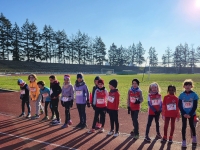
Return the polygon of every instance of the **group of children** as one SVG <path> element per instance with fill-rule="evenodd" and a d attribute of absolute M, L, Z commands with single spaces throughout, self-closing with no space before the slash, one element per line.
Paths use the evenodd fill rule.
<path fill-rule="evenodd" d="M 50 89 L 46 87 L 44 81 L 37 82 L 37 77 L 33 73 L 27 77 L 30 82 L 28 86 L 22 79 L 18 79 L 18 85 L 20 85 L 20 91 L 21 93 L 20 98 L 22 101 L 22 113 L 19 117 L 25 116 L 24 106 L 27 105 L 28 111 L 27 118 L 31 118 L 31 109 L 29 101 L 29 94 L 31 100 L 35 102 L 36 112 L 34 118 L 39 118 L 45 111 L 45 116 L 42 120 L 47 120 L 52 119 L 51 124 L 56 125 L 60 124 L 61 120 L 59 115 L 58 106 L 60 100 L 63 107 L 65 107 L 65 122 L 61 128 L 65 128 L 73 124 L 70 115 L 70 108 L 72 108 L 75 99 L 79 115 L 80 123 L 75 127 L 83 128 L 87 127 L 86 120 L 86 115 L 85 108 L 91 106 L 94 110 L 94 117 L 92 127 L 87 133 L 95 133 L 97 128 L 100 132 L 104 132 L 104 129 L 106 113 L 108 113 L 110 118 L 110 130 L 107 134 L 116 137 L 120 134 L 119 129 L 118 113 L 120 97 L 118 89 L 117 90 L 118 81 L 114 79 L 109 82 L 109 93 L 104 86 L 104 80 L 97 76 L 94 80 L 95 85 L 93 88 L 92 93 L 89 93 L 86 83 L 84 81 L 83 74 L 77 74 L 77 79 L 74 86 L 71 84 L 69 75 L 64 75 L 64 82 L 62 87 L 54 75 L 49 76 L 50 84 Z M 149 132 L 153 119 L 155 119 L 156 127 L 156 137 L 161 138 L 161 142 L 165 142 L 169 139 L 169 142 L 172 142 L 175 125 L 175 121 L 179 121 L 180 117 L 182 118 L 182 147 L 186 147 L 186 134 L 187 120 L 189 120 L 189 124 L 192 132 L 192 143 L 197 144 L 196 131 L 193 123 L 196 116 L 197 103 L 198 98 L 197 94 L 192 90 L 193 86 L 193 81 L 189 79 L 184 81 L 183 86 L 184 90 L 180 95 L 178 99 L 175 95 L 176 93 L 176 87 L 172 85 L 168 85 L 167 94 L 162 102 L 162 97 L 160 94 L 160 86 L 155 82 L 150 84 L 148 93 L 148 119 L 146 127 L 145 138 L 146 141 L 150 142 Z M 140 83 L 138 79 L 133 79 L 132 84 L 128 92 L 127 104 L 128 112 L 131 116 L 134 128 L 132 132 L 134 139 L 139 139 L 139 128 L 138 117 L 143 99 L 142 91 L 139 87 Z M 164 121 L 164 137 L 161 136 L 159 126 L 159 119 L 161 114 Z M 170 120 L 171 120 L 171 129 L 169 137 L 167 138 L 167 132 Z M 50 106 L 52 117 L 48 118 L 48 106 Z M 45 107 L 42 106 L 41 102 L 45 102 Z"/>

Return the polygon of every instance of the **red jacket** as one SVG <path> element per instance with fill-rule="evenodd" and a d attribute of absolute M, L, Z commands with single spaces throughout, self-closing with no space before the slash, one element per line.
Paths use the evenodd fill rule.
<path fill-rule="evenodd" d="M 119 90 L 115 90 L 110 92 L 109 93 L 107 105 L 107 108 L 111 110 L 118 110 L 119 108 L 119 103 L 120 95 L 118 91 Z"/>
<path fill-rule="evenodd" d="M 140 106 L 143 101 L 142 91 L 139 89 L 138 90 L 134 92 L 130 89 L 128 92 L 128 98 L 127 103 L 128 107 L 130 107 L 132 111 L 136 110 L 140 110 Z M 136 99 L 138 99 L 140 102 L 140 104 L 135 104 Z"/>
<path fill-rule="evenodd" d="M 156 111 L 162 111 L 162 99 L 160 94 L 149 94 L 148 97 L 148 102 L 149 106 L 148 111 L 149 115 L 155 115 L 154 109 Z"/>
<path fill-rule="evenodd" d="M 174 95 L 166 95 L 164 98 L 162 106 L 163 109 L 162 114 L 164 117 L 169 117 L 180 118 L 180 115 L 178 105 L 178 98 Z"/>
<path fill-rule="evenodd" d="M 100 90 L 96 90 L 96 107 L 101 108 L 103 108 L 107 106 L 106 97 L 107 99 L 107 92 L 105 90 L 101 90 L 100 92 Z"/>

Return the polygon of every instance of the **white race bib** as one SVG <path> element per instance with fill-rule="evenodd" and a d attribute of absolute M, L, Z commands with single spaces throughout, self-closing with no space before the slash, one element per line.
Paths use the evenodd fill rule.
<path fill-rule="evenodd" d="M 104 104 L 105 102 L 105 100 L 103 99 L 97 99 L 97 104 Z"/>
<path fill-rule="evenodd" d="M 66 102 L 67 101 L 70 99 L 67 97 L 62 97 L 62 101 Z"/>
<path fill-rule="evenodd" d="M 83 91 L 76 91 L 76 96 L 82 96 L 83 95 Z"/>
<path fill-rule="evenodd" d="M 158 99 L 154 99 L 152 100 L 151 101 L 153 106 L 156 105 L 160 105 L 160 100 Z"/>
<path fill-rule="evenodd" d="M 192 108 L 193 106 L 193 102 L 189 101 L 190 102 L 183 102 L 183 107 L 186 108 Z"/>
<path fill-rule="evenodd" d="M 130 102 L 135 103 L 136 102 L 136 98 L 134 97 L 130 97 Z"/>
<path fill-rule="evenodd" d="M 31 92 L 36 92 L 36 88 L 32 87 L 30 89 Z"/>
<path fill-rule="evenodd" d="M 54 93 L 53 92 L 51 88 L 50 91 L 50 95 Z"/>
<path fill-rule="evenodd" d="M 22 94 L 25 94 L 25 90 L 20 90 L 21 95 Z"/>
<path fill-rule="evenodd" d="M 49 94 L 48 93 L 44 93 L 42 94 L 43 98 L 45 98 L 49 96 Z"/>
<path fill-rule="evenodd" d="M 167 104 L 167 110 L 176 110 L 176 104 Z"/>
<path fill-rule="evenodd" d="M 114 97 L 108 96 L 108 101 L 112 103 L 114 102 Z"/>

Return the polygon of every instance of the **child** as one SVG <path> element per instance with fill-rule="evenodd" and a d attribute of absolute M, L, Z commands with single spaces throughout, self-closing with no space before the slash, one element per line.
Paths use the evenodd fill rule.
<path fill-rule="evenodd" d="M 160 114 L 162 111 L 162 99 L 160 93 L 159 95 L 160 89 L 160 88 L 158 84 L 159 83 L 153 82 L 155 83 L 151 83 L 149 87 L 148 104 L 149 108 L 148 109 L 148 120 L 146 128 L 146 132 L 145 139 L 148 143 L 149 142 L 152 140 L 148 136 L 152 121 L 153 121 L 153 118 L 155 118 L 157 137 L 158 138 L 162 138 L 160 133 L 159 126 L 159 122 Z"/>
<path fill-rule="evenodd" d="M 38 82 L 37 83 L 37 84 L 40 89 L 40 93 L 42 97 L 42 102 L 46 101 L 45 102 L 45 116 L 42 120 L 44 121 L 49 120 L 48 113 L 48 106 L 49 104 L 52 114 L 53 112 L 51 105 L 50 90 L 49 88 L 45 87 L 45 82 L 44 81 L 40 81 Z"/>
<path fill-rule="evenodd" d="M 31 116 L 31 109 L 29 101 L 29 88 L 27 84 L 21 79 L 18 79 L 18 82 L 17 82 L 20 87 L 20 94 L 21 92 L 20 97 L 21 101 L 22 99 L 22 105 L 21 103 L 22 109 L 22 114 L 18 117 L 24 117 L 25 115 L 25 102 L 26 104 L 28 109 L 28 113 L 26 117 L 26 118 L 30 118 Z"/>
<path fill-rule="evenodd" d="M 41 103 L 41 100 L 42 98 L 39 93 L 39 87 L 37 85 L 37 81 L 36 83 L 37 77 L 35 74 L 30 74 L 28 77 L 29 82 L 30 80 L 29 86 L 30 92 L 30 96 L 32 101 L 35 102 L 36 109 L 36 113 L 34 117 L 34 119 L 40 118 L 40 113 L 43 114 L 44 110 L 44 108 Z"/>
<path fill-rule="evenodd" d="M 132 81 L 132 85 L 128 92 L 128 97 L 127 101 L 128 109 L 128 113 L 129 115 L 131 110 L 131 116 L 134 128 L 134 129 L 131 133 L 133 134 L 134 132 L 134 139 L 138 139 L 139 137 L 139 129 L 138 116 L 140 109 L 140 103 L 144 102 L 143 101 L 143 97 L 141 89 L 139 87 L 139 80 L 137 79 L 133 79 Z"/>
<path fill-rule="evenodd" d="M 105 117 L 106 113 L 106 106 L 107 106 L 106 102 L 108 95 L 108 93 L 104 86 L 104 82 L 101 78 L 99 81 L 98 79 L 98 87 L 95 92 L 94 96 L 93 105 L 97 106 L 95 108 L 95 113 L 93 122 L 92 129 L 89 130 L 88 133 L 94 133 L 95 131 L 95 129 L 96 121 L 99 115 L 100 115 L 100 122 L 102 125 L 102 126 L 99 132 L 104 132 Z"/>
<path fill-rule="evenodd" d="M 64 108 L 65 106 L 65 124 L 61 127 L 64 128 L 68 127 L 68 125 L 72 125 L 72 123 L 70 115 L 70 109 L 73 105 L 74 95 L 74 89 L 70 81 L 70 76 L 68 75 L 64 75 L 64 83 L 62 88 L 61 103 Z"/>
<path fill-rule="evenodd" d="M 94 82 L 95 86 L 93 86 L 92 95 L 92 102 L 91 103 L 94 110 L 95 110 L 95 105 L 93 105 L 93 101 L 94 95 L 95 92 L 98 87 L 98 80 L 101 78 L 98 76 L 96 76 L 94 80 Z M 99 117 L 98 116 L 96 123 L 96 128 L 99 129 L 101 128 L 101 125 L 99 121 Z"/>
<path fill-rule="evenodd" d="M 197 94 L 193 91 L 192 92 L 193 85 L 193 81 L 190 79 L 188 79 L 184 81 L 183 86 L 185 90 L 185 91 L 181 93 L 179 97 L 179 101 L 178 105 L 181 112 L 182 120 L 182 147 L 187 147 L 186 140 L 186 135 L 187 119 L 189 120 L 189 124 L 193 134 L 192 141 L 193 144 L 197 144 L 196 131 L 193 121 L 194 121 L 194 117 L 196 113 L 195 112 L 197 108 L 198 100 L 199 99 Z"/>
<path fill-rule="evenodd" d="M 76 93 L 76 103 L 79 114 L 80 122 L 76 127 L 79 127 L 83 129 L 83 128 L 87 127 L 86 120 L 86 115 L 85 108 L 87 103 L 87 107 L 90 107 L 89 98 L 89 94 L 87 86 L 84 81 L 83 78 L 83 74 L 77 74 L 77 79 L 75 84 L 74 89 Z"/>
<path fill-rule="evenodd" d="M 171 129 L 169 138 L 169 142 L 171 143 L 173 142 L 172 140 L 175 127 L 175 120 L 179 121 L 180 115 L 179 110 L 177 106 L 178 106 L 178 98 L 175 96 L 176 88 L 174 85 L 169 85 L 168 88 L 167 93 L 168 91 L 168 95 L 165 96 L 163 101 L 162 108 L 163 109 L 162 112 L 162 117 L 165 123 L 164 126 L 164 135 L 161 141 L 162 142 L 166 142 L 167 140 L 167 132 L 169 124 L 170 119 L 171 121 Z"/>
<path fill-rule="evenodd" d="M 119 130 L 118 113 L 119 103 L 120 95 L 117 88 L 117 84 L 118 84 L 117 80 L 114 79 L 109 82 L 110 93 L 109 91 L 109 93 L 107 107 L 107 112 L 109 113 L 110 119 L 111 130 L 110 131 L 107 135 L 113 135 L 115 137 L 119 136 Z M 115 131 L 115 135 L 114 132 L 114 123 L 116 128 Z"/>
<path fill-rule="evenodd" d="M 50 85 L 50 94 L 52 106 L 53 112 L 55 112 L 56 115 L 56 119 L 51 122 L 53 126 L 54 125 L 57 125 L 61 123 L 61 120 L 59 115 L 58 106 L 59 100 L 59 96 L 61 92 L 61 89 L 59 81 L 57 80 L 55 75 L 51 75 L 49 78 L 51 84 Z"/>

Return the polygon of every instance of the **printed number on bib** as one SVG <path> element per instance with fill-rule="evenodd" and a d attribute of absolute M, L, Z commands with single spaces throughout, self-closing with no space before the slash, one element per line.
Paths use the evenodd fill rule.
<path fill-rule="evenodd" d="M 130 97 L 130 102 L 135 103 L 137 98 L 133 97 Z"/>
<path fill-rule="evenodd" d="M 152 101 L 151 99 L 152 105 L 160 105 L 160 100 L 158 99 L 153 99 Z"/>
<path fill-rule="evenodd" d="M 83 95 L 83 91 L 76 91 L 76 96 L 82 96 Z"/>
<path fill-rule="evenodd" d="M 53 92 L 51 88 L 50 91 L 50 95 L 54 93 Z"/>
<path fill-rule="evenodd" d="M 31 93 L 32 92 L 35 92 L 36 90 L 36 88 L 30 88 Z"/>
<path fill-rule="evenodd" d="M 104 104 L 105 102 L 105 100 L 103 99 L 97 99 L 97 104 Z"/>
<path fill-rule="evenodd" d="M 167 106 L 167 110 L 176 110 L 176 104 L 168 104 Z"/>
<path fill-rule="evenodd" d="M 183 102 L 183 107 L 186 108 L 192 108 L 193 107 L 193 103 L 191 102 Z"/>
<path fill-rule="evenodd" d="M 108 99 L 109 102 L 113 103 L 114 101 L 114 97 L 109 96 Z"/>
<path fill-rule="evenodd" d="M 65 102 L 68 101 L 68 97 L 63 97 L 62 100 L 63 101 Z"/>
<path fill-rule="evenodd" d="M 25 94 L 25 90 L 20 90 L 21 95 L 22 94 Z"/>
<path fill-rule="evenodd" d="M 44 93 L 42 94 L 43 98 L 45 98 L 49 96 L 49 94 L 48 93 Z"/>

